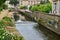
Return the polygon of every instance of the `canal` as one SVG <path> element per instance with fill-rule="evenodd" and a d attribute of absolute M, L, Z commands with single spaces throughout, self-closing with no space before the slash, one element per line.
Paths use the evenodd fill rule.
<path fill-rule="evenodd" d="M 25 40 L 60 40 L 60 36 L 51 31 L 47 29 L 41 25 L 38 25 L 38 23 L 30 21 L 17 21 L 15 25 L 16 25 L 16 29 L 21 33 Z"/>

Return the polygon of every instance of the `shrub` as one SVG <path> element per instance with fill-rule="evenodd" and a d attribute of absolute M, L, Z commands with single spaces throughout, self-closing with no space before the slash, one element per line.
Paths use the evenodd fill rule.
<path fill-rule="evenodd" d="M 4 6 L 2 6 L 6 0 L 0 0 L 0 10 L 1 12 L 3 8 L 2 7 Z"/>
<path fill-rule="evenodd" d="M 2 4 L 0 7 L 0 11 L 4 10 L 2 9 L 7 9 L 8 8 L 6 4 Z"/>
<path fill-rule="evenodd" d="M 42 23 L 43 21 L 41 17 L 38 21 L 38 23 Z"/>
<path fill-rule="evenodd" d="M 0 7 L 0 11 L 4 10 L 2 9 L 4 8 Z"/>
<path fill-rule="evenodd" d="M 19 5 L 19 1 L 17 0 L 10 0 L 9 4 L 16 6 L 18 3 Z"/>
<path fill-rule="evenodd" d="M 24 40 L 21 38 L 24 38 L 20 36 L 18 37 L 19 36 L 12 34 L 14 35 L 12 35 L 6 31 L 4 27 L 3 26 L 10 24 L 10 23 L 10 21 L 12 25 L 12 22 L 10 18 L 8 17 L 4 17 L 0 22 L 0 40 Z M 11 25 L 10 25 L 10 26 L 11 26 Z"/>
<path fill-rule="evenodd" d="M 18 8 L 23 9 L 27 9 L 27 7 L 25 6 L 21 6 Z"/>
<path fill-rule="evenodd" d="M 38 9 L 40 11 L 48 13 L 52 10 L 52 7 L 50 3 L 46 4 L 41 5 L 43 4 L 41 4 Z"/>
<path fill-rule="evenodd" d="M 10 9 L 7 11 L 12 12 L 13 11 L 12 8 L 8 8 Z"/>
<path fill-rule="evenodd" d="M 1 21 L 0 22 L 0 40 L 11 40 L 12 39 L 12 35 L 5 31 L 2 24 L 4 23 Z"/>
<path fill-rule="evenodd" d="M 6 16 L 2 18 L 4 19 L 3 20 L 12 22 L 11 18 L 10 18 Z"/>
<path fill-rule="evenodd" d="M 13 38 L 15 40 L 23 40 L 23 37 L 21 36 L 19 36 L 15 34 L 14 33 Z"/>
<path fill-rule="evenodd" d="M 38 11 L 38 6 L 34 5 L 36 6 L 31 6 L 29 9 L 32 11 Z"/>
<path fill-rule="evenodd" d="M 5 27 L 6 26 L 14 26 L 13 22 L 12 22 L 11 18 L 7 17 L 4 17 L 2 20 L 2 21 Z"/>
<path fill-rule="evenodd" d="M 15 13 L 14 16 L 15 21 L 19 20 L 19 15 L 18 17 L 17 13 Z"/>
<path fill-rule="evenodd" d="M 0 28 L 4 27 L 3 26 L 3 21 L 0 21 Z"/>
<path fill-rule="evenodd" d="M 29 9 L 32 11 L 38 11 L 48 13 L 51 11 L 52 11 L 52 7 L 51 3 L 47 3 L 45 4 L 35 5 L 30 7 Z"/>
<path fill-rule="evenodd" d="M 2 5 L 3 9 L 7 9 L 9 7 L 5 4 Z"/>

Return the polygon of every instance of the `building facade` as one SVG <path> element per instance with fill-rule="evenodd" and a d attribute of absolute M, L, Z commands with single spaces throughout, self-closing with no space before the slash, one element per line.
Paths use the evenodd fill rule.
<path fill-rule="evenodd" d="M 60 0 L 52 0 L 52 14 L 59 15 L 60 15 Z"/>
<path fill-rule="evenodd" d="M 52 0 L 49 0 L 50 3 L 52 3 Z"/>
<path fill-rule="evenodd" d="M 26 6 L 30 5 L 39 4 L 40 2 L 40 0 L 19 0 L 19 5 Z"/>

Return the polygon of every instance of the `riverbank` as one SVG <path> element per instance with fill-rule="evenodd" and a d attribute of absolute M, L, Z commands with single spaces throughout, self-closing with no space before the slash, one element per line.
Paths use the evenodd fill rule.
<path fill-rule="evenodd" d="M 5 30 L 12 35 L 13 35 L 17 38 L 14 39 L 19 40 L 24 40 L 23 36 L 18 32 L 18 29 L 17 31 L 15 27 L 6 27 Z"/>
<path fill-rule="evenodd" d="M 8 37 L 6 37 L 7 38 L 7 40 L 10 40 L 11 39 L 11 40 L 24 40 L 22 35 L 15 29 L 15 26 L 14 23 L 13 23 L 11 18 L 13 16 L 13 12 L 8 12 L 8 10 L 4 10 L 1 12 L 1 14 L 0 14 L 0 26 L 1 28 L 0 29 L 3 29 L 3 31 L 2 31 L 3 32 L 3 31 L 6 31 L 9 34 Z M 9 35 L 11 35 L 10 37 Z M 2 33 L 0 32 L 0 33 Z M 0 30 L 1 31 L 1 30 Z M 5 32 L 4 32 L 5 33 Z M 1 36 L 1 35 L 0 35 Z M 6 35 L 5 35 L 6 36 Z M 10 38 L 10 39 L 9 39 Z"/>

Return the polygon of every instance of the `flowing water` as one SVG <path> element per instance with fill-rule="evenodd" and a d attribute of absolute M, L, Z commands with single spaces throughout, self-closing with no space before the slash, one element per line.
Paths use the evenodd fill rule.
<path fill-rule="evenodd" d="M 37 23 L 29 21 L 17 21 L 15 25 L 16 25 L 16 29 L 22 34 L 25 40 L 60 40 L 60 36 L 59 36 L 51 31 L 47 29 L 42 26 L 37 24 Z"/>

